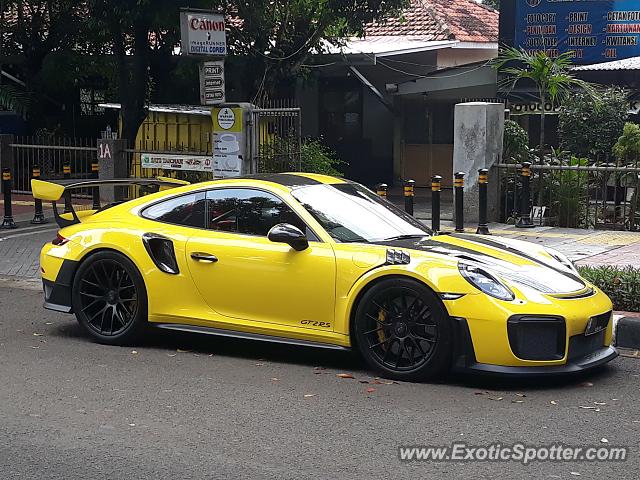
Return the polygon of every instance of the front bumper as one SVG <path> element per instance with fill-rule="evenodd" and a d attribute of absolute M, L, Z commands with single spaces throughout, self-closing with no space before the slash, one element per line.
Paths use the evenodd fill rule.
<path fill-rule="evenodd" d="M 581 334 L 569 338 L 567 355 L 565 363 L 529 366 L 525 365 L 501 365 L 477 362 L 474 346 L 466 319 L 453 317 L 454 325 L 455 345 L 453 371 L 460 372 L 471 372 L 479 374 L 525 377 L 533 377 L 555 375 L 577 374 L 600 366 L 612 360 L 618 356 L 618 352 L 614 347 L 605 345 L 607 332 L 603 331 L 590 338 Z"/>

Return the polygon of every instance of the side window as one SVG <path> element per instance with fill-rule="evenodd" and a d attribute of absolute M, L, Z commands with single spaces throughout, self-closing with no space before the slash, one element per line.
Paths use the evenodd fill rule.
<path fill-rule="evenodd" d="M 173 198 L 154 205 L 145 209 L 142 213 L 143 218 L 190 227 L 205 228 L 205 193 L 199 192 L 193 194 L 185 195 Z"/>
<path fill-rule="evenodd" d="M 266 236 L 272 227 L 280 223 L 288 223 L 294 225 L 306 232 L 306 225 L 290 207 L 277 197 L 269 193 L 258 190 L 246 189 L 217 189 L 207 192 L 207 207 L 209 223 L 209 228 L 214 230 L 261 236 Z"/>

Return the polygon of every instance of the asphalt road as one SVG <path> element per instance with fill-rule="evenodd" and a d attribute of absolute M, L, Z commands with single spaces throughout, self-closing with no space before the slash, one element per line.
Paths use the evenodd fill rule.
<path fill-rule="evenodd" d="M 227 339 L 161 332 L 153 333 L 145 344 L 127 348 L 100 346 L 86 339 L 72 317 L 42 310 L 40 291 L 16 288 L 12 282 L 0 282 L 0 479 L 177 478 L 186 479 L 277 478 L 577 478 L 636 478 L 640 469 L 640 359 L 621 358 L 599 372 L 585 377 L 519 384 L 455 376 L 440 384 L 379 384 L 352 354 Z M 401 463 L 398 457 L 399 445 L 446 445 L 460 441 L 483 446 L 494 442 L 544 445 L 556 442 L 584 446 L 629 446 L 629 459 L 623 463 L 536 463 L 526 466 L 516 463 Z M 338 378 L 336 373 L 352 373 L 356 379 Z"/>

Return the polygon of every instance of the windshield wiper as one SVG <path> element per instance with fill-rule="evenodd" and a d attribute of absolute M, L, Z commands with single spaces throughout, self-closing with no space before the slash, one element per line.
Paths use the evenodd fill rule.
<path fill-rule="evenodd" d="M 404 239 L 421 238 L 430 236 L 430 235 L 426 233 L 424 234 L 408 234 L 400 235 L 384 239 L 386 240 L 384 241 L 400 240 Z"/>

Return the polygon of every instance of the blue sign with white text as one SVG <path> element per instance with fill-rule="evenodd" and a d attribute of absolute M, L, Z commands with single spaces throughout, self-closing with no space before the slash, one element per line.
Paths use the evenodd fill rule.
<path fill-rule="evenodd" d="M 640 56 L 640 0 L 516 0 L 516 21 L 515 44 L 530 52 L 545 51 L 552 57 L 565 52 L 573 52 L 574 63 L 586 64 L 597 63 L 636 56 Z"/>

